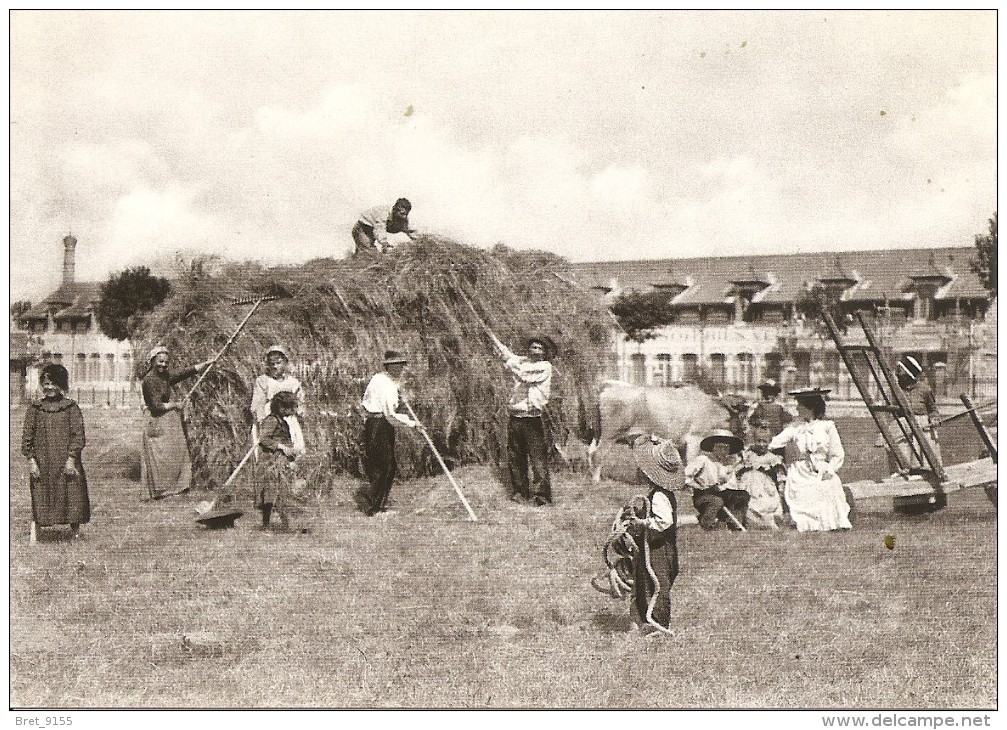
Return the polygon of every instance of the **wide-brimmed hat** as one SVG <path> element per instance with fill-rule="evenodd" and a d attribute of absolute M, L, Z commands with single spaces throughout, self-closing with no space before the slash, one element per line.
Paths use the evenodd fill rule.
<path fill-rule="evenodd" d="M 824 400 L 827 395 L 832 389 L 815 387 L 808 387 L 810 388 L 805 388 L 789 391 L 788 394 L 798 400 L 805 399 L 813 399 L 817 396 Z"/>
<path fill-rule="evenodd" d="M 777 381 L 773 379 L 766 379 L 763 383 L 758 386 L 759 391 L 770 392 L 776 395 L 780 394 L 782 390 L 781 387 Z"/>
<path fill-rule="evenodd" d="M 168 349 L 162 344 L 158 344 L 153 347 L 149 352 L 147 358 L 148 362 L 152 361 L 157 355 L 162 354 L 168 354 Z"/>
<path fill-rule="evenodd" d="M 242 511 L 231 506 L 220 506 L 209 510 L 197 516 L 195 521 L 210 529 L 218 529 L 234 527 L 235 521 L 243 515 Z"/>
<path fill-rule="evenodd" d="M 402 353 L 394 350 L 387 350 L 384 354 L 384 358 L 383 363 L 385 366 L 395 364 L 406 364 L 410 361 Z"/>
<path fill-rule="evenodd" d="M 544 353 L 546 359 L 552 359 L 555 355 L 557 351 L 557 347 L 555 343 L 550 337 L 542 335 L 534 335 L 527 338 L 525 342 L 526 349 L 531 347 L 532 344 L 536 343 L 542 346 Z"/>
<path fill-rule="evenodd" d="M 743 448 L 743 441 L 727 429 L 713 429 L 700 443 L 700 448 L 704 451 L 712 451 L 713 447 L 718 443 L 724 443 L 728 444 L 731 454 L 738 454 Z"/>
<path fill-rule="evenodd" d="M 900 371 L 914 380 L 917 380 L 923 371 L 923 367 L 919 361 L 914 357 L 910 355 L 904 355 L 899 359 L 898 366 Z"/>
<path fill-rule="evenodd" d="M 291 360 L 289 354 L 285 348 L 280 345 L 274 344 L 266 350 L 264 355 L 264 359 L 268 360 L 269 355 L 273 353 L 281 354 L 287 361 Z"/>
<path fill-rule="evenodd" d="M 675 490 L 684 488 L 684 476 L 682 462 L 678 451 L 674 443 L 669 440 L 660 439 L 655 442 L 650 436 L 641 436 L 633 443 L 633 454 L 638 467 L 651 482 L 660 487 L 669 490 Z"/>

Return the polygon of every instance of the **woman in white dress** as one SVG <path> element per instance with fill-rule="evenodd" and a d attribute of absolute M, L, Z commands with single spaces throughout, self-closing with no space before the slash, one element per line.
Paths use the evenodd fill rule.
<path fill-rule="evenodd" d="M 843 466 L 845 454 L 835 424 L 830 420 L 825 420 L 825 396 L 829 389 L 810 388 L 789 392 L 797 401 L 798 418 L 772 439 L 769 446 L 770 450 L 783 450 L 787 468 L 784 495 L 798 531 L 825 531 L 852 528 L 849 518 L 850 510 L 837 471 Z"/>

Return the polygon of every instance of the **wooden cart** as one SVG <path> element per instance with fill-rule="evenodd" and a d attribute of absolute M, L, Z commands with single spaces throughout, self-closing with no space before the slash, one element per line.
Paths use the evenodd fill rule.
<path fill-rule="evenodd" d="M 882 356 L 878 341 L 868 321 L 860 311 L 854 314 L 866 337 L 866 344 L 847 344 L 831 315 L 827 312 L 822 315 L 826 326 L 865 404 L 899 469 L 898 473 L 880 481 L 865 480 L 844 485 L 853 499 L 891 497 L 897 509 L 933 510 L 945 507 L 949 493 L 968 488 L 983 487 L 992 503 L 996 506 L 997 450 L 995 441 L 976 407 L 967 395 L 960 396 L 966 410 L 950 418 L 969 415 L 988 451 L 987 457 L 945 467 L 927 439 L 891 369 Z M 869 386 L 873 379 L 879 399 L 875 401 Z M 910 458 L 898 447 L 903 443 L 909 444 Z"/>

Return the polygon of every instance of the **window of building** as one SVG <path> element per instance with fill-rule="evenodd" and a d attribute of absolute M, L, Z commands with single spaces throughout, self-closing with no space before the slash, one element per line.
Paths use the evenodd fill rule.
<path fill-rule="evenodd" d="M 766 353 L 765 360 L 765 371 L 763 375 L 763 379 L 771 379 L 776 380 L 778 384 L 782 381 L 781 374 L 781 354 L 776 352 Z"/>
<path fill-rule="evenodd" d="M 92 382 L 97 381 L 101 379 L 101 356 L 97 353 L 92 353 L 89 359 L 87 379 Z"/>
<path fill-rule="evenodd" d="M 719 386 L 726 384 L 726 356 L 721 353 L 714 353 L 710 355 L 710 371 L 709 375 L 711 381 Z"/>
<path fill-rule="evenodd" d="M 101 377 L 103 381 L 115 381 L 115 358 L 114 354 L 106 354 L 103 359 L 103 365 Z"/>
<path fill-rule="evenodd" d="M 132 377 L 132 368 L 133 366 L 131 353 L 126 352 L 121 355 L 122 365 L 119 374 L 119 379 L 125 382 L 129 382 Z"/>
<path fill-rule="evenodd" d="M 87 378 L 87 359 L 85 354 L 80 353 L 75 356 L 73 363 L 73 368 L 71 376 L 71 380 L 79 383 Z"/>
<path fill-rule="evenodd" d="M 723 307 L 714 307 L 707 310 L 705 321 L 710 324 L 728 324 L 731 320 L 731 311 Z"/>
<path fill-rule="evenodd" d="M 656 362 L 654 370 L 654 384 L 666 387 L 671 385 L 672 374 L 671 367 L 671 355 L 667 353 L 659 353 L 656 357 Z"/>
<path fill-rule="evenodd" d="M 679 324 L 697 324 L 700 322 L 699 309 L 692 307 L 680 309 L 677 319 Z"/>
<path fill-rule="evenodd" d="M 699 373 L 698 362 L 698 356 L 693 353 L 686 353 L 681 355 L 682 365 L 682 380 L 691 382 L 695 382 L 698 378 Z"/>
<path fill-rule="evenodd" d="M 794 386 L 800 388 L 809 386 L 810 382 L 811 359 L 809 351 L 798 351 L 794 353 L 794 364 L 796 368 Z"/>
<path fill-rule="evenodd" d="M 739 390 L 749 390 L 755 388 L 755 357 L 750 353 L 739 353 L 737 357 L 738 367 L 738 377 L 736 385 Z"/>
<path fill-rule="evenodd" d="M 75 325 L 75 332 L 81 334 L 86 334 L 89 328 L 87 320 L 78 320 Z"/>
<path fill-rule="evenodd" d="M 646 382 L 646 367 L 645 356 L 640 353 L 631 354 L 630 362 L 631 366 L 630 379 L 631 383 L 643 386 Z"/>

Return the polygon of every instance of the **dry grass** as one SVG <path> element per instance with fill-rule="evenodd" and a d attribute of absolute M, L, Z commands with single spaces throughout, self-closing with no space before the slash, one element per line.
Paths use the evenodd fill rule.
<path fill-rule="evenodd" d="M 136 359 L 145 366 L 148 347 L 158 341 L 170 347 L 176 368 L 201 361 L 220 350 L 251 307 L 230 305 L 228 298 L 280 294 L 285 297 L 264 305 L 206 379 L 192 403 L 191 428 L 202 435 L 193 448 L 195 472 L 205 478 L 232 469 L 248 447 L 250 388 L 263 367 L 263 353 L 270 344 L 282 343 L 291 353 L 294 367 L 311 399 L 304 424 L 312 454 L 303 464 L 319 483 L 335 472 L 358 473 L 357 406 L 369 378 L 380 368 L 384 349 L 402 350 L 411 360 L 406 386 L 411 402 L 443 454 L 457 464 L 490 463 L 498 459 L 506 447 L 499 437 L 506 424 L 505 403 L 512 387 L 482 322 L 514 350 L 523 350 L 524 338 L 533 334 L 552 337 L 558 347 L 549 414 L 559 434 L 567 429 L 584 431 L 597 402 L 597 382 L 610 345 L 610 317 L 595 294 L 572 283 L 571 264 L 553 254 L 515 251 L 499 246 L 487 252 L 436 237 L 424 237 L 385 256 L 342 260 L 320 259 L 298 266 L 265 269 L 257 263 L 196 261 L 175 280 L 171 296 L 146 321 Z M 403 474 L 434 474 L 439 467 L 422 445 L 406 444 L 399 455 Z"/>
<path fill-rule="evenodd" d="M 656 641 L 627 636 L 627 606 L 592 590 L 588 580 L 601 569 L 600 550 L 614 512 L 641 488 L 612 480 L 592 488 L 583 475 L 557 473 L 555 508 L 541 510 L 510 504 L 495 472 L 483 466 L 459 469 L 456 476 L 482 520 L 472 524 L 442 477 L 397 483 L 392 494 L 398 515 L 370 520 L 351 511 L 349 479 L 338 479 L 323 506 L 320 526 L 310 535 L 263 535 L 250 508 L 233 531 L 208 532 L 194 525 L 192 507 L 203 495 L 150 503 L 137 483 L 106 473 L 95 456 L 108 444 L 130 441 L 137 415 L 87 411 L 93 519 L 82 542 L 67 542 L 57 530 L 32 549 L 26 543 L 28 501 L 23 462 L 11 459 L 11 707 L 590 707 L 961 708 L 996 707 L 996 513 L 979 490 L 953 495 L 950 508 L 928 517 L 905 518 L 879 512 L 862 515 L 851 534 L 708 534 L 688 526 L 679 533 L 683 571 L 673 592 L 675 639 Z M 897 536 L 894 551 L 882 546 L 885 534 Z M 20 418 L 16 413 L 11 436 L 19 434 Z"/>

